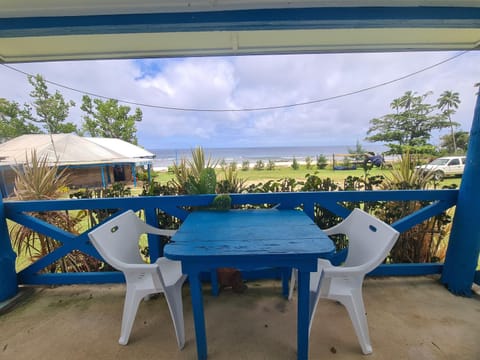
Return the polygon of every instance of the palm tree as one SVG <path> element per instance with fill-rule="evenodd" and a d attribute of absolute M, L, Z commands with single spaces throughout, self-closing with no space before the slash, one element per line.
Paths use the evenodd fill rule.
<path fill-rule="evenodd" d="M 456 111 L 453 109 L 457 109 L 460 103 L 459 94 L 460 93 L 447 90 L 440 95 L 437 101 L 437 105 L 438 107 L 448 119 L 450 124 L 454 153 L 456 153 L 457 149 L 454 131 L 454 124 L 451 120 L 451 115 Z"/>

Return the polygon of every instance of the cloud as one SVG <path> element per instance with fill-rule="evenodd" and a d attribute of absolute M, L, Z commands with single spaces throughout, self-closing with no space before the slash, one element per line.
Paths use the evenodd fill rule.
<path fill-rule="evenodd" d="M 469 52 L 443 64 L 393 83 L 388 82 L 440 62 L 459 53 L 453 52 L 416 52 L 412 53 L 386 53 L 256 56 L 66 62 L 17 64 L 11 66 L 32 74 L 41 74 L 48 80 L 82 91 L 137 103 L 143 113 L 143 121 L 137 125 L 139 143 L 147 148 L 191 148 L 198 145 L 210 147 L 312 145 L 354 145 L 358 139 L 362 142 L 369 127 L 370 119 L 390 113 L 390 101 L 410 90 L 422 94 L 431 91 L 435 93 L 427 98 L 433 104 L 444 90 L 458 91 L 462 102 L 453 119 L 461 124 L 463 130 L 469 131 L 473 115 L 476 89 L 472 86 L 480 80 L 480 52 Z M 0 86 L 1 96 L 22 103 L 31 101 L 28 95 L 31 89 L 26 76 L 0 66 L 1 81 Z M 331 99 L 306 105 L 265 110 L 238 112 L 178 111 L 139 105 L 146 104 L 185 109 L 230 109 L 234 110 L 291 105 L 323 99 Z M 73 99 L 78 104 L 71 112 L 69 121 L 81 124 L 81 93 L 49 84 L 50 91 L 59 90 L 66 99 Z M 379 84 L 384 86 L 364 91 Z"/>

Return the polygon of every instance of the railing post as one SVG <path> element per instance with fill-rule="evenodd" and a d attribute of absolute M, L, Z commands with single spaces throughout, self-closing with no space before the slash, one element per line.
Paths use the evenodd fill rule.
<path fill-rule="evenodd" d="M 479 221 L 480 205 L 480 95 L 478 93 L 471 130 L 467 155 L 467 160 L 459 191 L 457 203 L 444 266 L 441 281 L 445 284 L 451 292 L 458 295 L 471 296 L 472 292 L 471 288 L 474 278 L 479 256 L 480 246 L 480 226 Z"/>
<path fill-rule="evenodd" d="M 16 255 L 12 248 L 8 230 L 5 215 L 3 200 L 1 193 L 0 194 L 0 301 L 3 301 L 13 297 L 17 294 L 18 290 L 17 276 L 15 266 Z"/>

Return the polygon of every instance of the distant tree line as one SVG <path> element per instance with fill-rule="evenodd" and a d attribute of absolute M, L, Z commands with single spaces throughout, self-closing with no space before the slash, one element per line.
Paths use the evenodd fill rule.
<path fill-rule="evenodd" d="M 421 154 L 436 154 L 436 147 L 430 143 L 433 130 L 450 129 L 450 134 L 442 136 L 440 146 L 443 151 L 449 153 L 465 153 L 468 145 L 468 133 L 464 131 L 456 131 L 460 124 L 452 121 L 452 117 L 461 102 L 458 93 L 447 90 L 439 96 L 435 104 L 430 104 L 426 99 L 434 93 L 430 92 L 420 95 L 412 91 L 408 91 L 400 97 L 393 100 L 390 105 L 393 112 L 380 117 L 370 120 L 370 127 L 367 132 L 366 140 L 372 142 L 383 142 L 389 147 L 389 154 L 403 154 L 407 152 Z"/>
<path fill-rule="evenodd" d="M 83 95 L 81 109 L 84 113 L 80 127 L 74 123 L 67 121 L 71 108 L 75 107 L 75 102 L 71 100 L 65 100 L 64 96 L 57 90 L 53 93 L 49 91 L 45 79 L 40 75 L 28 76 L 28 81 L 34 89 L 30 92 L 31 102 L 22 105 L 15 101 L 0 98 L 0 143 L 25 134 L 45 134 L 74 133 L 82 136 L 87 135 L 95 137 L 107 137 L 118 138 L 134 144 L 138 144 L 136 123 L 142 120 L 142 112 L 138 107 L 134 110 L 132 115 L 130 106 L 119 105 L 117 100 L 112 99 L 102 100 L 97 98 L 93 99 L 87 95 Z"/>

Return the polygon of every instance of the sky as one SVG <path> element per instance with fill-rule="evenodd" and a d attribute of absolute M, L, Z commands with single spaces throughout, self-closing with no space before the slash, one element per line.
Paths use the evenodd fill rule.
<path fill-rule="evenodd" d="M 329 146 L 336 145 L 353 146 L 358 142 L 364 145 L 370 120 L 392 112 L 389 104 L 409 90 L 421 95 L 432 90 L 426 101 L 433 104 L 444 90 L 459 92 L 461 103 L 452 120 L 461 124 L 459 130 L 470 131 L 477 90 L 473 85 L 480 82 L 480 51 L 464 52 L 435 52 L 285 55 L 152 59 L 108 60 L 8 64 L 8 66 L 33 75 L 40 74 L 47 80 L 75 90 L 47 84 L 51 93 L 57 90 L 68 100 L 76 101 L 76 107 L 70 110 L 69 120 L 81 126 L 83 113 L 80 109 L 83 92 L 149 106 L 127 104 L 133 109 L 139 107 L 143 113 L 143 120 L 137 124 L 138 144 L 148 149 L 189 149 L 199 146 L 207 148 L 224 147 L 297 146 Z M 32 88 L 25 75 L 0 64 L 0 97 L 23 104 L 33 102 L 29 95 Z M 253 109 L 284 106 L 282 108 L 251 111 L 181 111 L 161 108 L 232 110 Z M 430 142 L 437 144 L 442 133 L 435 131 Z M 315 102 L 307 105 L 291 106 L 303 102 Z"/>

